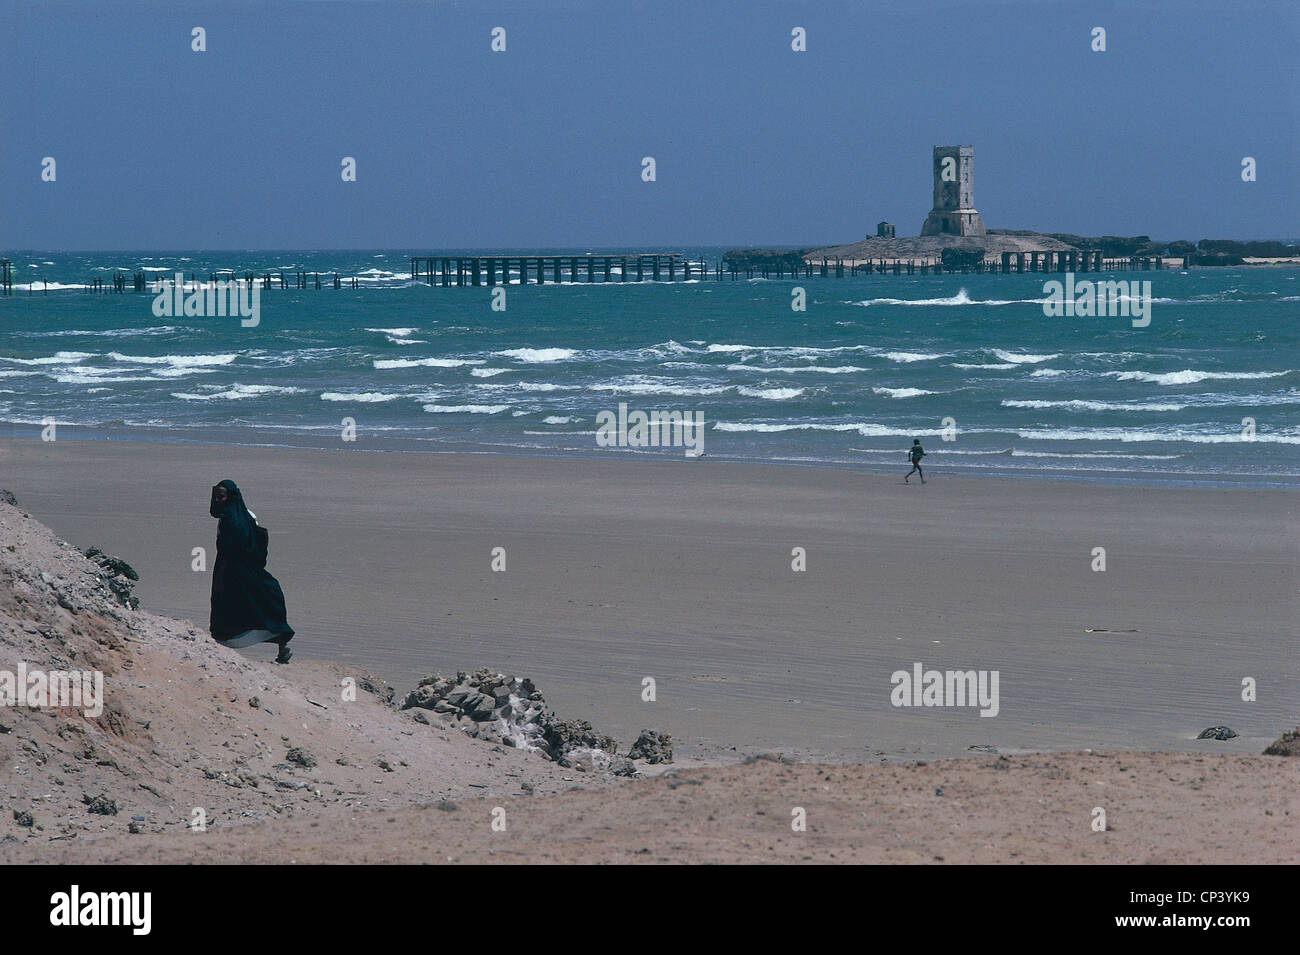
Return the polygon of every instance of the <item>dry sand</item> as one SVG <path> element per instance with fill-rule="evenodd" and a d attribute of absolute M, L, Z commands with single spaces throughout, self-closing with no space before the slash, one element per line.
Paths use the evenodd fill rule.
<path fill-rule="evenodd" d="M 1254 755 L 1296 720 L 1296 494 L 1276 490 L 1144 487 L 1049 481 L 934 478 L 921 488 L 875 473 L 692 461 L 647 462 L 61 442 L 3 442 L 4 481 L 22 504 L 3 511 L 0 641 L 9 655 L 52 668 L 73 649 L 108 673 L 114 717 L 0 710 L 0 786 L 13 809 L 32 811 L 40 831 L 0 817 L 0 860 L 513 861 L 1293 861 L 1300 852 L 1286 835 L 1297 798 L 1295 761 Z M 368 670 L 406 690 L 423 674 L 481 665 L 533 678 L 560 715 L 585 718 L 628 745 L 642 726 L 669 730 L 678 741 L 678 776 L 626 782 L 560 768 L 535 756 L 466 739 L 441 717 L 424 726 L 364 691 L 354 704 L 338 701 L 340 679 Z M 293 665 L 275 668 L 265 647 L 239 654 L 211 644 L 204 631 L 209 575 L 190 570 L 192 547 L 213 547 L 207 490 L 220 477 L 234 477 L 272 533 L 270 568 L 284 584 L 298 638 Z M 1000 713 L 990 720 L 973 708 L 892 708 L 890 674 L 912 665 L 1000 671 Z M 80 547 L 96 543 L 141 571 L 139 613 L 106 604 L 79 554 L 55 543 L 34 518 Z M 83 793 L 114 792 L 118 816 L 88 815 Z M 833 765 L 735 761 L 766 750 Z M 1242 735 L 1229 741 L 1195 741 L 1198 730 L 1224 722 Z M 184 830 L 196 805 L 209 807 L 208 834 Z M 290 745 L 318 756 L 312 769 L 285 761 Z M 507 548 L 507 572 L 489 571 L 492 547 Z M 1240 701 L 1242 678 L 1258 680 L 1259 702 Z M 807 548 L 808 572 L 790 571 L 793 546 Z M 790 831 L 793 807 L 808 809 L 808 832 Z M 1105 807 L 1111 832 L 1092 832 L 1091 811 Z M 657 679 L 658 702 L 641 701 L 642 677 Z M 492 807 L 507 809 L 507 832 L 490 829 Z M 1107 572 L 1090 571 L 1095 546 L 1107 548 Z M 134 814 L 146 815 L 145 835 L 124 835 Z M 446 795 L 458 809 L 433 808 Z"/>

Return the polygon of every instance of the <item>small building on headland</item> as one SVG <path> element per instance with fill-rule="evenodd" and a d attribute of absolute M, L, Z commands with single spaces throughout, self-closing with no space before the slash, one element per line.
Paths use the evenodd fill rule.
<path fill-rule="evenodd" d="M 877 229 L 876 236 L 882 238 L 894 238 L 896 234 L 895 224 L 882 221 L 877 224 Z"/>

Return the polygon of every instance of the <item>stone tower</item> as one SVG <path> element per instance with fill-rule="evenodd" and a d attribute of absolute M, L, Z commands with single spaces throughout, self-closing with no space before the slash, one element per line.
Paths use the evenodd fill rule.
<path fill-rule="evenodd" d="M 973 203 L 973 146 L 934 146 L 933 151 L 934 202 L 933 207 L 922 228 L 921 236 L 949 235 L 962 236 L 984 236 L 986 229 Z"/>

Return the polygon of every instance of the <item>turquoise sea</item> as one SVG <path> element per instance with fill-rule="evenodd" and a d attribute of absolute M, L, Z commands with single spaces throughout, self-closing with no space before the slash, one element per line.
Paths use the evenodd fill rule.
<path fill-rule="evenodd" d="M 905 470 L 905 448 L 920 437 L 932 473 L 1036 474 L 1166 482 L 1300 484 L 1300 269 L 1242 268 L 1116 273 L 1102 278 L 1151 281 L 1151 323 L 1138 329 L 1125 317 L 1045 317 L 1043 275 L 876 276 L 508 287 L 505 311 L 493 311 L 491 289 L 430 287 L 410 281 L 408 256 L 455 252 L 397 251 L 14 253 L 15 295 L 0 299 L 0 434 L 38 438 L 45 418 L 59 422 L 59 439 L 143 439 L 428 451 L 467 450 L 586 455 L 679 456 L 677 448 L 601 448 L 595 443 L 596 414 L 617 409 L 703 413 L 705 455 L 715 458 Z M 169 279 L 177 270 L 203 278 L 215 270 L 325 273 L 322 289 L 260 291 L 260 323 L 245 328 L 237 318 L 155 317 L 153 293 L 93 294 L 86 287 L 119 271 Z M 717 264 L 721 249 L 676 249 L 696 260 Z M 360 278 L 359 289 L 330 287 L 335 272 Z M 791 310 L 793 287 L 806 288 L 807 311 Z M 356 442 L 341 442 L 345 417 L 356 422 Z"/>

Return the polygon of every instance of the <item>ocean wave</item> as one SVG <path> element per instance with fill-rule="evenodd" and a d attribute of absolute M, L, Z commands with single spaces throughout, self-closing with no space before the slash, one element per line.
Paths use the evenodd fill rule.
<path fill-rule="evenodd" d="M 720 394 L 729 390 L 731 386 L 692 386 L 666 381 L 637 380 L 639 381 L 619 381 L 593 384 L 587 386 L 587 390 L 592 391 L 632 395 L 656 395 L 690 397 Z"/>
<path fill-rule="evenodd" d="M 567 360 L 574 357 L 578 352 L 574 349 L 556 347 L 552 348 L 524 348 L 507 349 L 493 353 L 498 356 L 512 358 L 525 363 L 541 363 Z"/>
<path fill-rule="evenodd" d="M 492 377 L 510 371 L 510 369 L 504 368 L 473 368 L 470 374 L 475 377 Z"/>
<path fill-rule="evenodd" d="M 1014 364 L 1036 364 L 1059 357 L 1059 353 L 1045 354 L 1015 353 L 996 348 L 986 350 L 1002 361 Z"/>
<path fill-rule="evenodd" d="M 486 414 L 496 414 L 508 410 L 509 405 L 484 405 L 476 404 L 449 406 L 433 404 L 427 404 L 422 407 L 425 412 L 434 413 L 463 413 Z"/>
<path fill-rule="evenodd" d="M 582 418 L 575 416 L 549 415 L 543 419 L 543 424 L 559 425 L 575 423 L 582 421 Z"/>
<path fill-rule="evenodd" d="M 238 354 L 210 354 L 171 356 L 132 356 L 112 351 L 107 353 L 107 357 L 119 362 L 152 365 L 168 365 L 175 368 L 190 368 L 230 364 L 236 360 Z"/>
<path fill-rule="evenodd" d="M 70 351 L 61 351 L 52 356 L 30 359 L 7 357 L 0 356 L 0 360 L 28 366 L 35 366 L 65 364 L 73 364 L 83 361 L 88 358 L 96 357 L 96 353 L 90 353 Z"/>
<path fill-rule="evenodd" d="M 731 371 L 760 371 L 764 373 L 795 373 L 810 372 L 830 374 L 844 374 L 869 371 L 863 366 L 759 366 L 740 364 L 730 364 L 724 367 Z"/>
<path fill-rule="evenodd" d="M 1280 377 L 1291 373 L 1291 370 L 1272 372 L 1215 372 L 1186 369 L 1182 371 L 1167 373 L 1151 373 L 1139 371 L 1107 372 L 1103 374 L 1125 381 L 1141 381 L 1165 385 L 1193 384 L 1207 380 L 1247 380 Z"/>
<path fill-rule="evenodd" d="M 227 389 L 206 394 L 188 393 L 172 393 L 172 397 L 188 401 L 237 400 L 253 397 L 260 397 L 276 395 L 291 395 L 305 393 L 306 389 L 287 386 L 265 385 L 252 385 L 234 384 Z"/>
<path fill-rule="evenodd" d="M 1218 432 L 1175 429 L 1158 431 L 1115 428 L 1066 428 L 1062 429 L 1031 429 L 1014 431 L 1022 438 L 1031 440 L 1098 441 L 1116 441 L 1124 443 L 1177 442 L 1204 444 L 1239 444 L 1246 447 L 1259 443 L 1300 444 L 1300 434 L 1274 432 L 1258 433 L 1251 439 L 1243 439 L 1241 432 L 1237 430 Z"/>
<path fill-rule="evenodd" d="M 969 305 L 990 306 L 1002 306 L 1016 304 L 1042 304 L 1045 299 L 991 300 L 974 300 L 970 298 L 968 290 L 962 287 L 955 295 L 944 298 L 933 298 L 917 300 L 890 298 L 879 298 L 850 302 L 846 304 L 861 306 L 878 306 L 882 305 L 905 306 L 965 306 Z"/>
<path fill-rule="evenodd" d="M 727 432 L 776 433 L 794 431 L 855 432 L 863 436 L 905 436 L 930 435 L 939 434 L 939 430 L 913 429 L 903 429 L 869 423 L 834 423 L 812 422 L 782 423 L 760 422 L 731 422 L 717 421 L 712 430 Z"/>
<path fill-rule="evenodd" d="M 180 327 L 172 326 L 157 326 L 136 329 L 130 328 L 98 330 L 83 330 L 77 329 L 40 332 L 34 332 L 26 331 L 13 333 L 27 337 L 53 337 L 86 336 L 123 337 L 160 335 L 181 331 Z"/>
<path fill-rule="evenodd" d="M 1015 363 L 985 363 L 981 364 L 963 363 L 952 363 L 950 367 L 966 370 L 1008 370 L 1020 367 Z"/>
<path fill-rule="evenodd" d="M 1036 369 L 1031 372 L 1031 377 L 1059 377 L 1072 373 L 1066 370 L 1046 368 Z"/>
<path fill-rule="evenodd" d="M 403 395 L 379 392 L 344 393 L 338 392 L 323 392 L 320 396 L 321 400 L 330 401 L 342 401 L 368 403 L 379 403 L 401 399 Z"/>
<path fill-rule="evenodd" d="M 545 392 L 582 390 L 583 385 L 564 385 L 546 382 L 537 383 L 531 382 L 512 382 L 510 383 L 486 383 L 474 385 L 481 390 L 515 390 L 529 392 Z"/>
<path fill-rule="evenodd" d="M 1007 399 L 1000 402 L 1005 407 L 1041 409 L 1054 408 L 1063 408 L 1071 410 L 1104 411 L 1149 411 L 1172 412 L 1184 410 L 1189 405 L 1183 404 L 1148 402 L 1117 402 L 1082 400 L 1021 400 Z"/>
<path fill-rule="evenodd" d="M 949 356 L 943 353 L 926 353 L 895 351 L 888 351 L 883 353 L 879 356 L 898 363 L 909 363 L 933 360 Z"/>
<path fill-rule="evenodd" d="M 486 360 L 478 359 L 422 358 L 424 359 L 373 359 L 373 367 L 378 370 L 419 367 L 436 367 L 449 368 L 484 364 Z"/>
<path fill-rule="evenodd" d="M 872 387 L 873 393 L 883 395 L 897 399 L 936 394 L 936 392 L 917 388 L 904 388 Z"/>
<path fill-rule="evenodd" d="M 404 338 L 413 335 L 417 330 L 415 327 L 380 328 L 366 327 L 366 331 L 378 333 Z"/>
<path fill-rule="evenodd" d="M 749 397 L 771 400 L 787 400 L 805 394 L 805 388 L 750 388 L 741 386 L 737 390 L 739 394 Z"/>

